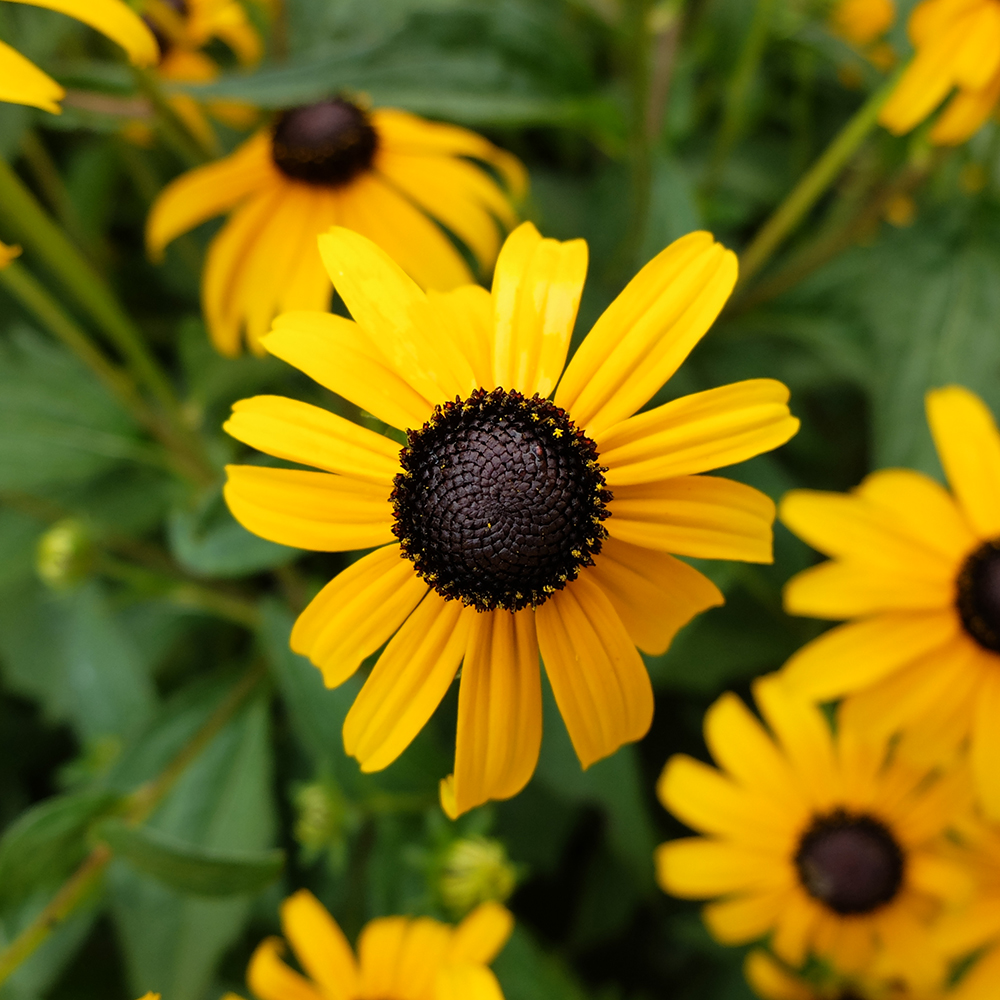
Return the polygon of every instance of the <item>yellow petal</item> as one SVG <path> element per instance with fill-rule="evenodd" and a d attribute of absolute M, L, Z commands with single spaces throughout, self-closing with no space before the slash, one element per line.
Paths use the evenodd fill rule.
<path fill-rule="evenodd" d="M 784 606 L 789 614 L 837 620 L 895 610 L 939 609 L 952 603 L 954 597 L 955 577 L 942 573 L 930 578 L 910 571 L 902 564 L 893 572 L 862 561 L 828 561 L 799 573 L 786 584 L 784 591 Z"/>
<path fill-rule="evenodd" d="M 990 539 L 1000 536 L 1000 434 L 992 414 L 979 397 L 958 385 L 927 392 L 926 403 L 928 419 L 940 459 L 953 491 L 972 528 L 981 538 Z"/>
<path fill-rule="evenodd" d="M 518 793 L 529 780 L 537 764 L 542 732 L 542 718 L 539 655 L 533 614 L 529 609 L 515 614 L 501 610 L 475 615 L 461 677 L 453 790 L 456 816 L 490 799 L 507 799 Z"/>
<path fill-rule="evenodd" d="M 318 312 L 290 312 L 274 319 L 273 332 L 263 338 L 262 344 L 268 352 L 294 366 L 323 386 L 349 400 L 391 426 L 404 429 L 421 427 L 430 415 L 434 407 L 385 364 L 381 355 L 357 324 L 340 316 Z"/>
<path fill-rule="evenodd" d="M 341 929 L 320 902 L 307 890 L 299 890 L 284 901 L 281 907 L 282 926 L 300 964 L 322 991 L 324 1000 L 354 1000 L 357 990 L 358 971 L 352 950 Z"/>
<path fill-rule="evenodd" d="M 452 933 L 451 928 L 431 918 L 423 917 L 410 921 L 401 945 L 399 956 L 395 964 L 392 990 L 384 995 L 403 1000 L 422 1000 L 433 995 L 437 978 L 450 945 Z"/>
<path fill-rule="evenodd" d="M 153 34 L 143 20 L 121 0 L 17 0 L 19 2 L 52 10 L 68 15 L 94 28 L 124 48 L 133 63 L 143 66 L 153 65 L 159 60 L 160 50 Z"/>
<path fill-rule="evenodd" d="M 461 239 L 473 253 L 481 271 L 488 272 L 496 258 L 500 243 L 499 219 L 509 226 L 514 223 L 516 217 L 506 196 L 492 177 L 479 167 L 450 156 L 405 153 L 383 148 L 376 155 L 375 168 L 409 198 Z"/>
<path fill-rule="evenodd" d="M 563 590 L 557 592 L 535 611 L 539 645 L 552 690 L 577 754 L 584 768 L 617 750 L 622 744 L 639 739 L 647 732 L 652 719 L 653 694 L 646 668 L 610 602 L 592 578 L 582 575 Z"/>
<path fill-rule="evenodd" d="M 364 236 L 341 227 L 335 227 L 318 239 L 321 255 L 333 283 L 354 319 L 383 354 L 386 364 L 427 400 L 436 403 L 468 393 L 473 377 L 470 363 L 434 330 L 425 295 L 411 278 L 380 247 Z"/>
<path fill-rule="evenodd" d="M 472 131 L 452 125 L 430 121 L 397 109 L 379 108 L 372 113 L 372 123 L 379 135 L 381 147 L 388 151 L 424 155 L 435 153 L 469 157 L 486 162 L 497 168 L 515 198 L 521 198 L 527 189 L 527 174 L 522 164 L 513 156 Z"/>
<path fill-rule="evenodd" d="M 499 954 L 511 935 L 514 925 L 513 916 L 507 908 L 496 902 L 490 901 L 481 904 L 469 913 L 455 929 L 449 953 L 449 961 L 457 963 L 474 963 L 489 964 Z"/>
<path fill-rule="evenodd" d="M 973 136 L 987 121 L 996 108 L 1000 97 L 1000 73 L 997 73 L 986 87 L 976 90 L 962 90 L 955 94 L 935 123 L 930 133 L 930 141 L 937 145 L 960 145 Z"/>
<path fill-rule="evenodd" d="M 227 433 L 251 447 L 285 460 L 364 480 L 390 488 L 393 478 L 399 471 L 399 446 L 387 438 L 326 410 L 301 401 L 279 396 L 258 396 L 235 402 L 231 418 L 222 426 Z"/>
<path fill-rule="evenodd" d="M 993 821 L 1000 820 L 1000 742 L 1000 672 L 995 671 L 983 674 L 980 689 L 977 695 L 970 751 L 970 758 L 980 803 L 986 816 Z M 995 666 L 1000 668 L 1000 658 Z"/>
<path fill-rule="evenodd" d="M 504 1000 L 502 991 L 498 982 L 491 970 L 483 966 L 463 964 L 447 966 L 439 972 L 433 995 L 433 1000 Z"/>
<path fill-rule="evenodd" d="M 429 309 L 436 325 L 449 336 L 452 342 L 468 361 L 473 375 L 472 382 L 475 387 L 489 389 L 497 387 L 492 372 L 492 298 L 487 290 L 477 285 L 466 285 L 443 294 L 432 290 L 427 293 Z"/>
<path fill-rule="evenodd" d="M 432 715 L 449 687 L 465 654 L 474 610 L 462 607 L 458 601 L 447 601 L 431 591 L 395 634 L 380 657 L 345 720 L 344 741 L 346 753 L 359 759 L 363 771 L 370 772 L 385 768 L 402 753 Z"/>
<path fill-rule="evenodd" d="M 542 237 L 531 223 L 524 223 L 508 237 L 498 259 L 493 279 L 493 376 L 497 384 L 508 390 L 517 390 L 528 396 L 537 394 L 544 398 L 551 393 L 562 371 L 575 322 L 586 274 L 588 256 L 586 243 L 581 239 L 563 243 Z"/>
<path fill-rule="evenodd" d="M 247 968 L 247 982 L 254 994 L 261 1000 L 326 1000 L 309 981 L 286 965 L 279 957 L 284 948 L 283 943 L 277 938 L 272 937 L 264 940 L 254 951 Z"/>
<path fill-rule="evenodd" d="M 427 585 L 416 576 L 411 562 L 401 556 L 399 545 L 389 545 L 363 557 L 344 570 L 321 590 L 297 619 L 291 635 L 291 646 L 294 651 L 309 658 L 322 672 L 327 688 L 336 687 L 353 674 L 365 658 L 378 650 L 403 623 L 427 592 Z"/>
<path fill-rule="evenodd" d="M 270 137 L 262 131 L 250 139 L 229 156 L 189 171 L 171 182 L 161 191 L 153 205 L 146 226 L 146 241 L 149 254 L 159 260 L 165 246 L 177 236 L 213 217 L 227 211 L 250 194 L 262 189 L 266 186 L 280 183 L 270 156 Z"/>
<path fill-rule="evenodd" d="M 746 705 L 733 693 L 725 693 L 711 706 L 704 717 L 705 740 L 716 763 L 740 785 L 779 804 L 790 827 L 795 827 L 806 813 L 807 805 L 788 760 Z"/>
<path fill-rule="evenodd" d="M 605 480 L 613 487 L 699 473 L 737 463 L 781 445 L 796 433 L 800 422 L 790 415 L 787 404 L 790 392 L 782 383 L 768 379 L 754 379 L 683 397 L 618 423 L 599 435 L 596 440 L 602 463 L 610 467 Z"/>
<path fill-rule="evenodd" d="M 716 769 L 683 754 L 670 757 L 657 784 L 657 793 L 661 802 L 680 820 L 697 831 L 743 842 L 748 846 L 777 853 L 781 851 L 790 835 L 781 817 L 771 810 L 761 810 L 759 798 Z"/>
<path fill-rule="evenodd" d="M 555 401 L 594 437 L 637 411 L 666 382 L 713 323 L 735 285 L 737 270 L 736 256 L 713 241 L 711 234 L 699 232 L 682 237 L 649 262 L 605 311 L 575 354 L 558 386 Z"/>
<path fill-rule="evenodd" d="M 241 334 L 244 324 L 244 313 L 236 292 L 239 287 L 243 270 L 257 248 L 257 240 L 260 230 L 278 209 L 282 200 L 283 187 L 266 188 L 238 208 L 210 244 L 202 277 L 202 303 L 210 336 L 217 350 L 227 356 L 234 357 L 240 353 Z"/>
<path fill-rule="evenodd" d="M 296 470 L 230 465 L 227 469 L 227 481 L 224 491 L 226 501 L 234 517 L 249 531 L 280 544 L 317 551 L 342 551 L 375 547 L 395 541 L 392 531 L 392 512 L 386 487 L 346 477 Z"/>
<path fill-rule="evenodd" d="M 722 594 L 713 583 L 692 567 L 665 553 L 629 544 L 616 538 L 603 540 L 601 551 L 593 566 L 583 570 L 585 574 L 593 577 L 610 601 L 633 641 L 641 649 L 653 656 L 665 652 L 677 631 L 703 610 L 725 603 Z"/>
<path fill-rule="evenodd" d="M 61 114 L 61 109 L 58 103 L 65 94 L 64 89 L 55 81 L 9 45 L 0 40 L 0 101 L 28 105 L 56 114 Z"/>
<path fill-rule="evenodd" d="M 794 976 L 762 949 L 753 949 L 747 956 L 744 963 L 744 975 L 756 994 L 766 1000 L 816 1000 L 816 995 L 806 982 Z"/>
<path fill-rule="evenodd" d="M 437 224 L 375 173 L 361 173 L 344 189 L 342 201 L 343 224 L 369 238 L 381 247 L 423 288 L 431 288 L 444 291 L 473 282 L 474 278 L 462 255 Z"/>
<path fill-rule="evenodd" d="M 831 700 L 874 683 L 925 655 L 944 648 L 958 637 L 960 627 L 956 613 L 950 610 L 935 612 L 890 612 L 833 628 L 808 644 L 791 657 L 782 669 L 783 676 L 796 692 L 819 701 Z"/>
<path fill-rule="evenodd" d="M 371 998 L 388 998 L 393 996 L 395 984 L 395 975 L 406 936 L 409 921 L 402 917 L 389 917 L 371 920 L 363 929 L 358 940 L 358 952 L 361 975 L 360 997 Z"/>
<path fill-rule="evenodd" d="M 719 477 L 709 476 L 687 476 L 653 483 L 615 488 L 610 508 L 612 515 L 605 524 L 612 537 L 631 544 L 693 557 L 767 563 L 772 562 L 772 528 L 775 506 L 768 497 L 749 486 Z"/>
<path fill-rule="evenodd" d="M 792 967 L 800 967 L 806 959 L 811 943 L 814 950 L 819 950 L 819 945 L 814 943 L 814 937 L 825 921 L 835 926 L 841 922 L 830 910 L 822 909 L 798 887 L 790 892 L 778 915 L 774 932 L 771 939 L 771 945 L 776 955 Z"/>
<path fill-rule="evenodd" d="M 784 874 L 771 857 L 730 843 L 696 837 L 676 839 L 661 845 L 656 852 L 657 880 L 668 893 L 685 898 L 703 898 L 757 889 L 772 888 L 777 880 L 781 885 L 781 877 L 790 882 L 792 876 L 791 865 Z"/>
<path fill-rule="evenodd" d="M 0 269 L 7 267 L 11 262 L 21 255 L 22 251 L 20 246 L 14 245 L 8 245 L 0 241 Z"/>
<path fill-rule="evenodd" d="M 710 904 L 703 908 L 703 919 L 715 939 L 724 944 L 743 944 L 761 937 L 773 926 L 789 893 L 774 890 L 774 892 L 755 894 Z"/>

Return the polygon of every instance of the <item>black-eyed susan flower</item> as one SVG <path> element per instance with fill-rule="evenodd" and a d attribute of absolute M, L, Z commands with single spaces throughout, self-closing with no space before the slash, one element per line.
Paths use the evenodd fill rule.
<path fill-rule="evenodd" d="M 230 466 L 226 497 L 235 516 L 250 531 L 303 548 L 328 551 L 375 548 L 328 584 L 296 621 L 292 647 L 313 660 L 333 688 L 388 642 L 344 723 L 344 748 L 371 772 L 391 763 L 424 727 L 462 666 L 455 772 L 441 790 L 446 810 L 456 815 L 488 799 L 516 795 L 534 771 L 541 735 L 539 651 L 577 753 L 585 767 L 646 733 L 654 706 L 649 677 L 636 648 L 661 654 L 683 623 L 723 599 L 712 582 L 670 554 L 770 562 L 773 503 L 745 484 L 697 474 L 742 460 L 786 442 L 799 425 L 787 410 L 788 389 L 774 380 L 751 380 L 684 397 L 637 415 L 712 324 L 736 282 L 736 259 L 706 233 L 690 233 L 653 258 L 612 304 L 565 365 L 588 260 L 584 241 L 555 242 L 525 223 L 508 238 L 498 258 L 491 294 L 476 285 L 427 295 L 377 246 L 354 232 L 337 228 L 319 239 L 331 280 L 356 321 L 306 311 L 279 317 L 263 347 L 408 437 L 404 445 L 317 407 L 275 396 L 237 402 L 226 430 L 260 451 L 325 472 Z"/>
<path fill-rule="evenodd" d="M 502 1000 L 501 988 L 488 966 L 507 941 L 514 923 L 508 910 L 496 903 L 483 903 L 454 928 L 427 917 L 413 919 L 399 916 L 374 919 L 361 930 L 356 957 L 338 924 L 312 894 L 302 889 L 283 902 L 281 910 L 282 928 L 304 976 L 281 961 L 283 942 L 277 938 L 268 938 L 256 948 L 247 969 L 247 983 L 258 1000 L 498 1000 Z"/>
<path fill-rule="evenodd" d="M 783 498 L 779 516 L 791 530 L 832 559 L 795 576 L 785 588 L 785 607 L 790 613 L 828 619 L 858 619 L 830 630 L 795 653 L 782 670 L 788 683 L 807 696 L 827 701 L 851 694 L 844 711 L 859 725 L 881 734 L 904 730 L 913 734 L 913 751 L 940 760 L 970 737 L 972 769 L 983 805 L 991 815 L 1000 816 L 1000 561 L 1000 438 L 993 417 L 977 395 L 954 385 L 928 393 L 926 403 L 931 432 L 952 493 L 924 474 L 904 469 L 883 470 L 870 475 L 851 495 L 795 490 Z"/>
<path fill-rule="evenodd" d="M 880 115 L 880 122 L 895 134 L 905 134 L 934 112 L 952 92 L 956 91 L 930 133 L 931 142 L 942 145 L 959 144 L 971 137 L 986 121 L 1000 100 L 1000 0 L 924 0 L 913 9 L 908 26 L 916 54 Z"/>
<path fill-rule="evenodd" d="M 462 240 L 485 272 L 493 264 L 502 237 L 498 222 L 510 227 L 516 221 L 509 195 L 521 196 L 526 184 L 523 168 L 516 159 L 469 130 L 427 121 L 402 111 L 383 108 L 368 112 L 343 97 L 282 112 L 271 129 L 259 132 L 230 156 L 181 176 L 163 190 L 150 215 L 147 232 L 149 251 L 156 257 L 175 236 L 222 212 L 236 209 L 210 247 L 203 277 L 203 304 L 211 338 L 222 354 L 238 354 L 243 330 L 255 351 L 278 311 L 327 309 L 332 285 L 315 250 L 315 236 L 335 225 L 351 228 L 382 246 L 424 289 L 447 290 L 474 280 L 467 262 L 438 222 Z M 506 190 L 474 160 L 491 166 L 505 179 Z"/>
<path fill-rule="evenodd" d="M 158 52 L 157 43 L 151 31 L 135 13 L 121 0 L 14 0 L 19 2 L 57 11 L 68 15 L 96 29 L 123 47 L 133 62 L 140 65 L 150 65 L 156 61 Z M 61 111 L 58 103 L 66 93 L 58 83 L 10 46 L 0 40 L 0 101 L 29 105 L 57 114 Z"/>
<path fill-rule="evenodd" d="M 681 754 L 670 759 L 657 786 L 661 802 L 684 823 L 706 835 L 661 844 L 657 856 L 658 881 L 667 892 L 686 898 L 717 898 L 703 909 L 708 929 L 724 944 L 743 944 L 770 934 L 771 949 L 789 967 L 799 968 L 810 955 L 827 961 L 841 977 L 868 974 L 877 963 L 880 975 L 901 977 L 923 988 L 942 980 L 942 957 L 930 944 L 928 921 L 948 899 L 966 889 L 959 866 L 950 864 L 938 848 L 943 832 L 968 802 L 967 782 L 960 769 L 932 781 L 927 768 L 890 755 L 890 741 L 870 738 L 841 721 L 836 737 L 819 708 L 791 693 L 776 674 L 756 681 L 753 694 L 770 731 L 732 694 L 723 695 L 705 715 L 705 738 L 719 770 Z"/>

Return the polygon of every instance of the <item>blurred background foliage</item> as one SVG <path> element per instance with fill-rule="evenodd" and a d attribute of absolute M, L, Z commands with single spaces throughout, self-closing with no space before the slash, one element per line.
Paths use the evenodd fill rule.
<path fill-rule="evenodd" d="M 653 884 L 652 847 L 681 830 L 654 801 L 653 784 L 670 752 L 703 755 L 701 715 L 718 693 L 775 668 L 819 627 L 781 612 L 780 585 L 812 557 L 778 525 L 774 566 L 704 564 L 728 600 L 687 627 L 664 657 L 647 659 L 658 697 L 649 737 L 582 773 L 548 693 L 541 764 L 524 794 L 449 823 L 437 805 L 437 782 L 449 771 L 456 707 L 454 693 L 403 758 L 382 773 L 363 776 L 343 752 L 339 728 L 361 681 L 327 692 L 317 671 L 287 648 L 292 617 L 346 557 L 302 553 L 249 536 L 227 513 L 217 484 L 191 485 L 173 472 L 134 415 L 0 287 L 0 948 L 11 944 L 53 900 L 67 916 L 0 987 L 0 1000 L 128 998 L 154 988 L 170 1000 L 201 1000 L 239 989 L 252 946 L 276 928 L 277 902 L 295 887 L 311 887 L 352 936 L 373 915 L 412 911 L 456 919 L 480 896 L 509 891 L 519 929 L 495 965 L 508 1000 L 745 999 L 741 952 L 713 944 L 692 905 L 667 898 Z M 592 260 L 578 338 L 638 267 L 674 238 L 702 226 L 739 252 L 883 76 L 827 27 L 830 3 L 794 0 L 286 0 L 259 68 L 228 71 L 193 95 L 278 108 L 344 91 L 474 128 L 524 159 L 532 179 L 526 212 L 547 236 L 588 239 Z M 847 490 L 873 468 L 904 463 L 940 476 L 922 414 L 924 390 L 956 380 L 1000 410 L 1000 129 L 991 123 L 963 148 L 932 150 L 922 130 L 901 140 L 875 130 L 780 253 L 738 293 L 721 320 L 655 402 L 738 379 L 767 375 L 787 382 L 803 431 L 787 446 L 731 472 L 777 498 L 791 486 Z M 176 384 L 184 420 L 217 465 L 240 452 L 219 428 L 234 399 L 271 390 L 337 407 L 338 401 L 275 359 L 222 359 L 210 348 L 199 316 L 198 275 L 214 222 L 173 244 L 161 268 L 142 252 L 142 225 L 155 192 L 199 157 L 159 119 L 147 145 L 133 143 L 127 125 L 146 106 L 132 73 L 79 24 L 46 11 L 0 3 L 0 35 L 53 73 L 69 90 L 62 117 L 0 104 L 0 152 L 117 294 Z M 32 234 L 0 199 L 0 239 L 24 242 L 27 271 L 59 294 L 62 281 L 32 254 Z M 905 1 L 890 41 L 905 58 Z M 84 327 L 93 319 L 68 297 L 66 312 Z M 221 152 L 242 136 L 218 126 Z M 262 9 L 247 5 L 263 32 Z"/>

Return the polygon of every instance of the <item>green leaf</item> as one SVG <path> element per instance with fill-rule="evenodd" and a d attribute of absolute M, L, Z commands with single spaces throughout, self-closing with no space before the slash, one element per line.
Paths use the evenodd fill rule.
<path fill-rule="evenodd" d="M 525 928 L 516 926 L 508 943 L 492 965 L 500 983 L 506 1000 L 584 1000 L 586 994 L 571 972 L 560 959 L 547 953 L 531 936 Z"/>
<path fill-rule="evenodd" d="M 113 810 L 120 798 L 116 793 L 105 790 L 90 790 L 51 798 L 26 811 L 6 830 L 0 843 L 0 907 L 5 909 L 18 904 L 40 887 L 57 885 L 83 860 L 89 849 L 86 839 L 87 830 L 96 818 Z"/>
<path fill-rule="evenodd" d="M 300 550 L 268 541 L 249 532 L 233 518 L 220 493 L 211 497 L 197 511 L 173 510 L 168 522 L 168 532 L 172 552 L 180 564 L 198 575 L 218 577 L 238 577 L 288 563 L 300 554 Z"/>
<path fill-rule="evenodd" d="M 260 852 L 231 853 L 193 846 L 154 829 L 145 827 L 133 828 L 120 821 L 111 820 L 101 825 L 99 834 L 119 856 L 126 859 L 133 867 L 184 894 L 209 897 L 239 895 L 259 892 L 278 877 L 284 864 L 284 852 L 278 849 Z"/>
<path fill-rule="evenodd" d="M 259 854 L 272 846 L 274 833 L 271 763 L 267 702 L 257 697 L 241 710 L 186 769 L 148 824 L 149 830 L 172 843 L 226 855 Z M 134 869 L 124 860 L 115 860 L 108 871 L 108 887 L 111 908 L 123 946 L 133 993 L 137 994 L 153 983 L 173 1000 L 202 1000 L 221 957 L 239 936 L 249 916 L 251 903 L 249 895 L 207 899 L 184 893 Z M 217 685 L 202 685 L 178 695 L 111 779 L 128 787 L 156 775 L 201 726 L 226 692 Z"/>
<path fill-rule="evenodd" d="M 53 594 L 34 582 L 5 590 L 0 601 L 0 642 L 5 678 L 12 689 L 41 702 L 51 719 L 69 721 L 82 740 L 89 741 L 112 735 L 126 741 L 144 726 L 155 708 L 156 694 L 143 657 L 109 605 L 102 583 L 92 580 L 67 593 Z"/>
<path fill-rule="evenodd" d="M 68 353 L 25 328 L 19 328 L 14 335 L 0 342 L 0 489 L 29 491 L 42 486 L 88 479 L 124 460 L 150 461 L 150 448 L 138 440 L 135 425 L 108 394 Z"/>

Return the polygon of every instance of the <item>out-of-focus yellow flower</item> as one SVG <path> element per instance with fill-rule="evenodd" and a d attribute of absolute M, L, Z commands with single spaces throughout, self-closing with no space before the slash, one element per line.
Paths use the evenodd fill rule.
<path fill-rule="evenodd" d="M 9 265 L 11 261 L 20 256 L 22 251 L 20 246 L 14 245 L 7 245 L 0 241 L 0 269 Z"/>
<path fill-rule="evenodd" d="M 154 259 L 174 237 L 213 216 L 236 209 L 209 249 L 202 287 L 204 309 L 212 341 L 223 355 L 238 355 L 244 329 L 252 350 L 263 353 L 259 343 L 278 311 L 327 309 L 332 287 L 316 247 L 316 237 L 334 225 L 349 227 L 376 242 L 423 287 L 444 291 L 474 280 L 467 262 L 437 223 L 442 223 L 469 247 L 483 272 L 495 261 L 502 235 L 496 219 L 512 229 L 518 219 L 510 199 L 522 196 L 528 183 L 520 161 L 469 130 L 430 122 L 399 110 L 377 109 L 369 113 L 347 99 L 339 98 L 282 112 L 271 130 L 262 130 L 227 158 L 184 174 L 166 187 L 154 205 L 147 225 L 147 244 Z M 506 190 L 470 158 L 490 165 L 505 178 Z"/>
<path fill-rule="evenodd" d="M 874 42 L 891 27 L 895 19 L 895 5 L 893 0 L 840 0 L 833 12 L 830 19 L 831 26 L 835 32 L 857 47 L 862 48 Z"/>
<path fill-rule="evenodd" d="M 1000 0 L 924 0 L 912 12 L 908 30 L 917 53 L 880 115 L 880 122 L 894 134 L 904 134 L 921 122 L 937 108 L 953 90 L 957 90 L 931 131 L 930 141 L 942 145 L 960 144 L 972 136 L 985 122 L 1000 100 Z"/>
<path fill-rule="evenodd" d="M 133 62 L 139 65 L 149 65 L 156 62 L 158 54 L 157 42 L 149 28 L 122 0 L 15 0 L 15 1 L 64 13 L 96 29 L 123 47 Z M 59 84 L 13 48 L 0 41 L 0 101 L 29 105 L 57 114 L 61 111 L 58 103 L 66 93 Z"/>
<path fill-rule="evenodd" d="M 849 695 L 841 714 L 872 734 L 902 732 L 915 752 L 940 761 L 969 739 L 971 763 L 982 805 L 991 816 L 1000 819 L 1000 637 L 1000 435 L 992 414 L 980 398 L 962 387 L 952 386 L 928 392 L 926 403 L 930 429 L 952 492 L 919 472 L 903 469 L 881 470 L 871 474 L 850 495 L 796 489 L 782 498 L 779 517 L 793 532 L 831 559 L 796 575 L 785 587 L 784 602 L 789 613 L 848 622 L 824 633 L 794 654 L 782 670 L 787 682 L 806 696 L 824 701 Z"/>
<path fill-rule="evenodd" d="M 883 974 L 925 987 L 942 981 L 943 957 L 931 946 L 930 918 L 968 889 L 960 864 L 950 864 L 942 852 L 944 830 L 969 804 L 968 778 L 960 768 L 933 779 L 933 770 L 893 755 L 891 739 L 873 738 L 840 719 L 834 734 L 820 709 L 790 692 L 780 677 L 773 674 L 754 683 L 754 696 L 770 733 L 734 694 L 723 695 L 705 715 L 705 737 L 719 770 L 680 754 L 667 763 L 659 784 L 660 799 L 679 819 L 706 835 L 669 841 L 657 850 L 658 881 L 666 891 L 685 898 L 718 898 L 703 910 L 710 931 L 724 944 L 742 944 L 771 933 L 771 949 L 792 968 L 801 967 L 810 955 L 828 961 L 841 977 L 869 975 L 876 963 Z"/>
<path fill-rule="evenodd" d="M 492 902 L 481 905 L 455 928 L 427 917 L 412 919 L 400 916 L 374 919 L 361 931 L 356 957 L 338 924 L 312 894 L 302 889 L 286 900 L 281 909 L 282 928 L 305 976 L 286 965 L 280 957 L 284 944 L 279 938 L 268 938 L 256 948 L 246 972 L 249 987 L 260 1000 L 473 1000 L 503 1000 L 501 989 L 489 966 L 509 938 L 514 920 L 504 907 Z"/>

